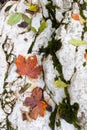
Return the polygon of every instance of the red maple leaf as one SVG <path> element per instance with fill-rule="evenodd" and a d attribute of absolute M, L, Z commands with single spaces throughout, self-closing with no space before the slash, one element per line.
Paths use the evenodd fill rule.
<path fill-rule="evenodd" d="M 15 62 L 15 63 L 17 67 L 17 73 L 21 75 L 21 76 L 24 75 L 25 75 L 31 78 L 37 79 L 39 75 L 40 75 L 42 70 L 42 66 L 41 65 L 37 66 L 37 62 L 38 64 L 36 55 L 28 57 L 26 60 L 25 57 L 24 57 L 20 55 L 19 55 Z"/>
<path fill-rule="evenodd" d="M 30 112 L 30 117 L 35 120 L 37 119 L 38 115 L 42 116 L 42 118 L 45 114 L 47 105 L 46 102 L 42 101 L 39 101 L 36 107 L 33 108 Z"/>
<path fill-rule="evenodd" d="M 31 106 L 32 108 L 35 107 L 42 98 L 43 93 L 42 95 L 42 89 L 38 87 L 37 87 L 35 88 L 34 88 L 32 92 L 31 97 L 26 97 L 26 98 L 23 104 L 26 106 Z"/>
<path fill-rule="evenodd" d="M 37 87 L 35 88 L 34 88 L 32 92 L 31 97 L 26 97 L 25 102 L 24 100 L 24 105 L 28 107 L 30 107 L 30 111 L 29 116 L 33 119 L 37 119 L 38 115 L 42 116 L 43 117 L 46 111 L 47 105 L 47 103 L 42 99 L 43 95 L 43 93 L 41 92 L 43 92 L 41 88 Z"/>

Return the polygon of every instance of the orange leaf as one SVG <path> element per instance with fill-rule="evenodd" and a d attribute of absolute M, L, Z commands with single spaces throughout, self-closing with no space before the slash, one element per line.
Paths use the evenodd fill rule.
<path fill-rule="evenodd" d="M 24 71 L 25 64 L 26 62 L 24 57 L 20 55 L 19 55 L 15 62 L 15 63 L 17 67 L 17 71 L 20 75 L 24 75 L 25 69 Z M 21 71 L 20 72 L 20 70 L 21 70 Z"/>
<path fill-rule="evenodd" d="M 29 58 L 26 60 L 27 65 L 29 66 L 31 70 L 37 65 L 37 58 L 35 54 L 34 56 L 27 57 Z"/>
<path fill-rule="evenodd" d="M 39 111 L 38 106 L 34 107 L 30 112 L 30 117 L 35 120 L 36 120 L 39 114 Z"/>
<path fill-rule="evenodd" d="M 43 101 L 40 101 L 37 106 L 33 108 L 30 112 L 30 117 L 35 120 L 37 119 L 38 115 L 42 116 L 43 117 L 45 115 L 46 109 L 47 104 Z"/>
<path fill-rule="evenodd" d="M 79 15 L 75 13 L 73 13 L 72 16 L 73 19 L 76 20 L 80 20 L 79 17 Z"/>
<path fill-rule="evenodd" d="M 47 105 L 46 102 L 42 101 L 41 101 L 38 103 L 39 111 L 40 116 L 44 116 L 45 114 Z"/>
<path fill-rule="evenodd" d="M 25 59 L 23 56 L 19 55 L 15 62 L 15 63 L 17 67 L 17 73 L 21 75 L 25 75 L 31 78 L 35 78 L 33 79 L 39 78 L 37 77 L 41 74 L 42 68 L 42 66 L 37 66 L 37 59 L 36 55 L 28 57 L 28 59 Z"/>
<path fill-rule="evenodd" d="M 86 54 L 85 52 L 84 57 L 87 61 L 87 53 Z"/>

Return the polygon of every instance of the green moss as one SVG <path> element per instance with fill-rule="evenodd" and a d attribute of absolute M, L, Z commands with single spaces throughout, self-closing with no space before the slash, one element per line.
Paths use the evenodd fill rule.
<path fill-rule="evenodd" d="M 52 23 L 52 27 L 57 29 L 60 25 L 61 24 L 57 22 L 55 14 L 56 14 L 56 8 L 55 7 L 57 6 L 54 6 L 52 1 L 50 0 L 49 1 L 49 2 L 46 6 L 46 7 L 48 11 L 49 16 L 48 19 L 51 19 Z"/>
<path fill-rule="evenodd" d="M 54 130 L 55 127 L 56 117 L 58 106 L 56 104 L 54 111 L 51 113 L 49 126 L 50 126 L 52 130 Z"/>
<path fill-rule="evenodd" d="M 76 103 L 75 103 L 72 105 L 70 104 L 67 98 L 63 99 L 61 103 L 59 103 L 58 107 L 58 111 L 60 118 L 64 119 L 65 120 L 69 123 L 74 125 L 76 128 L 80 129 L 80 126 L 78 124 L 78 120 L 77 115 L 79 107 L 80 106 Z"/>
<path fill-rule="evenodd" d="M 83 66 L 84 68 L 87 64 L 85 61 L 83 64 Z"/>

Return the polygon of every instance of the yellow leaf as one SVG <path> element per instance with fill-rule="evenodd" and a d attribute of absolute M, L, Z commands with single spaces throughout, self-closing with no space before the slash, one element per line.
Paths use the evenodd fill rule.
<path fill-rule="evenodd" d="M 70 41 L 69 39 L 69 43 L 70 43 L 75 46 L 79 46 L 85 44 L 87 44 L 87 42 L 83 40 L 75 39 L 71 39 Z"/>
<path fill-rule="evenodd" d="M 44 31 L 44 30 L 48 25 L 48 23 L 43 20 L 41 23 L 40 28 L 39 26 L 39 31 L 40 33 Z"/>
<path fill-rule="evenodd" d="M 60 88 L 64 88 L 68 86 L 69 85 L 60 80 L 57 80 L 53 82 L 53 85 L 56 87 Z"/>
<path fill-rule="evenodd" d="M 81 17 L 80 18 L 80 23 L 83 24 L 87 21 Z"/>
<path fill-rule="evenodd" d="M 36 12 L 38 10 L 38 6 L 36 5 L 31 5 L 29 8 L 30 11 Z"/>

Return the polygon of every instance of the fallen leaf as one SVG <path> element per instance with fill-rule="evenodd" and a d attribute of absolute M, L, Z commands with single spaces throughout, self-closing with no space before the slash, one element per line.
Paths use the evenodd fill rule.
<path fill-rule="evenodd" d="M 19 20 L 23 20 L 23 22 L 27 22 L 25 23 L 30 24 L 31 23 L 31 19 L 26 15 L 22 13 L 20 13 L 16 12 L 18 13 L 13 13 L 9 18 L 7 22 L 8 24 L 12 26 L 13 25 L 17 24 L 17 23 L 21 21 Z"/>
<path fill-rule="evenodd" d="M 39 115 L 43 117 L 45 115 L 46 111 L 47 110 L 51 112 L 52 111 L 52 107 L 45 102 L 43 98 L 43 90 L 41 88 L 37 87 L 35 88 L 34 88 L 30 97 L 26 97 L 26 98 L 23 104 L 27 107 L 30 107 L 30 110 L 29 114 L 30 118 L 34 119 L 35 121 Z M 25 120 L 25 115 L 24 118 Z"/>
<path fill-rule="evenodd" d="M 31 97 L 26 97 L 25 102 L 24 100 L 24 105 L 27 106 L 31 106 L 32 108 L 35 107 L 42 98 L 43 94 L 42 93 L 42 89 L 38 87 L 37 87 L 35 88 L 34 88 L 32 92 Z"/>
<path fill-rule="evenodd" d="M 30 11 L 37 12 L 38 10 L 38 5 L 34 4 L 30 6 L 29 9 Z"/>
<path fill-rule="evenodd" d="M 80 23 L 82 24 L 86 23 L 86 20 L 84 18 L 80 17 Z"/>
<path fill-rule="evenodd" d="M 32 15 L 33 15 L 40 11 L 40 7 L 36 4 L 34 4 L 26 3 L 26 4 L 28 7 L 28 9 L 26 9 L 26 12 Z"/>
<path fill-rule="evenodd" d="M 41 101 L 38 103 L 39 115 L 43 117 L 44 116 L 46 112 L 46 108 L 47 106 L 46 102 L 42 101 Z"/>
<path fill-rule="evenodd" d="M 75 20 L 79 20 L 79 15 L 75 13 L 74 13 L 70 16 Z"/>
<path fill-rule="evenodd" d="M 17 67 L 17 72 L 18 74 L 28 76 L 30 78 L 32 78 L 37 79 L 39 75 L 40 75 L 42 70 L 42 66 L 41 65 L 37 66 L 37 57 L 35 55 L 33 56 L 28 57 L 28 59 L 25 59 L 23 56 L 19 55 L 15 62 L 15 63 Z"/>
<path fill-rule="evenodd" d="M 68 84 L 67 84 L 60 80 L 57 80 L 53 82 L 54 86 L 59 88 L 63 88 L 67 87 Z"/>
<path fill-rule="evenodd" d="M 39 31 L 40 33 L 44 31 L 44 29 L 48 26 L 47 22 L 43 21 L 42 20 L 40 27 L 39 26 Z"/>
<path fill-rule="evenodd" d="M 9 25 L 14 25 L 18 23 L 18 21 L 19 23 L 21 19 L 22 21 L 22 14 L 20 13 L 13 13 L 9 18 L 7 22 Z"/>
<path fill-rule="evenodd" d="M 85 52 L 84 57 L 87 61 L 87 53 L 86 54 Z"/>
<path fill-rule="evenodd" d="M 43 117 L 45 114 L 47 105 L 44 101 L 40 101 L 37 106 L 33 108 L 30 112 L 30 117 L 35 120 L 37 119 L 38 115 L 39 115 Z"/>
<path fill-rule="evenodd" d="M 87 43 L 86 41 L 82 40 L 75 39 L 71 39 L 70 41 L 69 39 L 69 43 L 70 43 L 75 46 L 79 46 Z"/>

